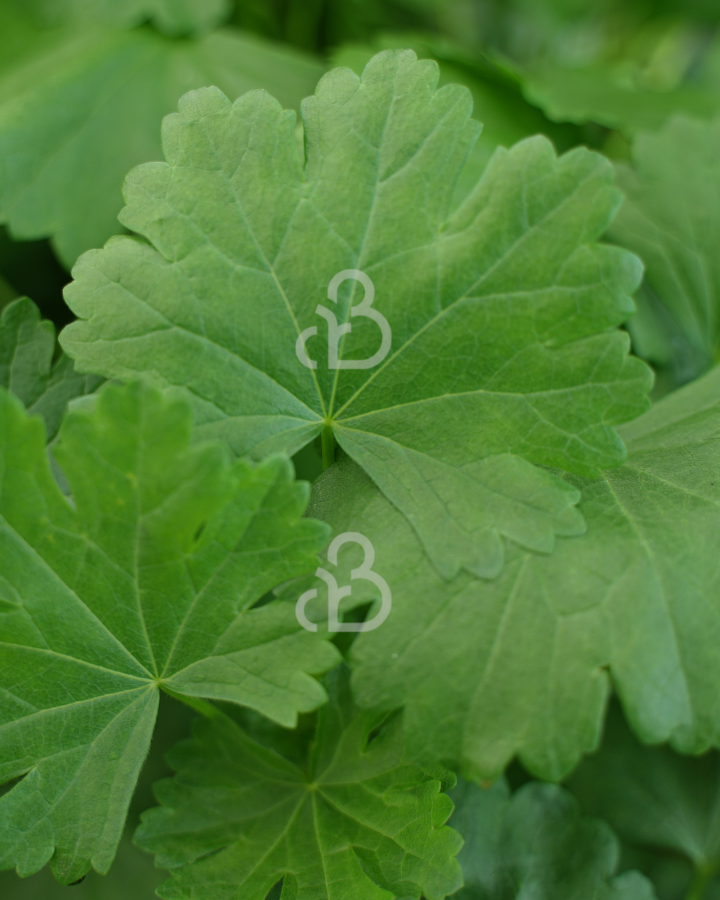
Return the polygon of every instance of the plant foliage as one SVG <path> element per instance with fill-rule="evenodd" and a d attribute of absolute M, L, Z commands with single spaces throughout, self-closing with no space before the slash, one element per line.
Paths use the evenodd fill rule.
<path fill-rule="evenodd" d="M 76 505 L 70 505 L 54 482 L 45 453 L 45 429 L 6 391 L 1 391 L 0 604 L 2 627 L 0 778 L 21 780 L 0 799 L 0 865 L 29 875 L 51 859 L 57 877 L 69 884 L 93 867 L 106 872 L 114 856 L 137 775 L 149 747 L 160 688 L 186 698 L 215 698 L 245 704 L 286 725 L 324 701 L 324 690 L 309 676 L 333 666 L 337 656 L 330 644 L 300 629 L 290 606 L 280 603 L 251 608 L 275 584 L 310 568 L 327 532 L 319 523 L 300 519 L 308 493 L 292 481 L 288 461 L 275 457 L 256 467 L 242 460 L 231 465 L 220 445 L 188 445 L 192 420 L 185 402 L 165 401 L 151 389 L 134 386 L 103 390 L 92 412 L 78 411 L 66 417 L 55 454 L 70 483 Z"/>
<path fill-rule="evenodd" d="M 283 892 L 300 900 L 387 900 L 397 896 L 440 900 L 461 885 L 459 866 L 454 859 L 462 841 L 445 823 L 453 807 L 448 797 L 440 792 L 441 783 L 404 761 L 400 721 L 395 717 L 376 734 L 377 718 L 354 709 L 341 673 L 333 679 L 330 702 L 319 714 L 315 743 L 305 771 L 246 737 L 232 721 L 220 716 L 197 722 L 194 740 L 178 747 L 171 759 L 177 778 L 157 785 L 162 807 L 147 813 L 136 837 L 140 846 L 157 854 L 158 864 L 171 869 L 174 878 L 159 890 L 165 898 L 191 898 L 202 892 L 208 899 L 232 896 L 263 900 L 274 884 L 283 879 Z"/>
<path fill-rule="evenodd" d="M 121 184 L 131 166 L 161 156 L 158 123 L 188 89 L 216 83 L 234 97 L 258 86 L 268 88 L 290 106 L 297 106 L 323 71 L 320 64 L 293 51 L 279 50 L 252 37 L 221 30 L 197 40 L 174 40 L 148 29 L 116 30 L 90 21 L 44 30 L 5 0 L 0 3 L 0 220 L 7 222 L 13 234 L 21 239 L 51 237 L 62 260 L 70 267 L 81 252 L 101 244 L 118 231 L 117 215 L 122 205 Z M 106 10 L 129 10 L 128 3 L 96 3 Z M 144 5 L 175 10 L 175 0 L 159 1 Z M 206 10 L 207 0 L 194 4 Z M 32 154 L 21 152 L 32 145 Z M 58 10 L 54 0 L 47 7 Z"/>
<path fill-rule="evenodd" d="M 629 296 L 640 280 L 640 263 L 627 252 L 597 243 L 620 203 L 607 161 L 582 149 L 558 159 L 549 143 L 539 137 L 497 154 L 481 181 L 456 214 L 447 215 L 457 173 L 478 134 L 468 91 L 453 85 L 437 90 L 437 66 L 410 53 L 384 52 L 369 63 L 362 80 L 344 68 L 329 73 L 303 107 L 307 160 L 304 168 L 295 149 L 294 118 L 265 94 L 248 93 L 233 105 L 216 89 L 189 94 L 163 127 L 167 162 L 139 167 L 126 181 L 123 223 L 151 243 L 121 236 L 79 261 L 66 299 L 80 320 L 64 331 L 61 341 L 79 369 L 125 379 L 145 370 L 149 353 L 157 383 L 181 387 L 194 402 L 200 433 L 224 438 L 237 454 L 294 453 L 327 429 L 411 523 L 433 563 L 445 578 L 463 569 L 491 578 L 503 567 L 502 535 L 541 553 L 552 550 L 555 535 L 581 532 L 576 489 L 533 464 L 552 465 L 587 475 L 624 461 L 625 450 L 613 426 L 644 411 L 651 378 L 645 365 L 628 356 L 628 336 L 615 329 L 633 310 Z M 315 310 L 336 273 L 358 268 L 373 280 L 379 310 L 392 328 L 392 351 L 373 371 L 300 366 L 294 349 L 299 335 L 317 319 Z M 367 320 L 342 341 L 341 360 L 367 360 L 378 348 L 378 325 Z M 359 281 L 347 281 L 339 297 L 339 321 L 348 321 Z M 319 331 L 310 352 L 328 360 L 326 336 Z M 199 307 L 198 295 L 214 298 Z"/>
<path fill-rule="evenodd" d="M 24 900 L 75 885 L 79 900 L 148 899 L 153 890 L 169 900 L 707 900 L 720 898 L 718 759 L 720 735 L 720 392 L 717 245 L 720 52 L 717 9 L 698 0 L 491 0 L 0 0 L 0 871 L 2 900 Z"/>

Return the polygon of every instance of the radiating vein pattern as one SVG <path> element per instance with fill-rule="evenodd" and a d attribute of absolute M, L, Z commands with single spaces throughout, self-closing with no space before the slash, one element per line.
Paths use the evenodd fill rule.
<path fill-rule="evenodd" d="M 627 335 L 616 330 L 634 311 L 630 296 L 640 282 L 641 263 L 625 250 L 598 243 L 621 202 L 608 161 L 581 148 L 558 159 L 549 141 L 537 137 L 497 153 L 462 207 L 451 213 L 456 180 L 479 133 L 468 90 L 455 84 L 437 88 L 438 66 L 407 51 L 388 51 L 373 58 L 360 79 L 348 69 L 331 70 L 302 106 L 306 160 L 298 156 L 293 117 L 266 94 L 251 91 L 233 104 L 215 88 L 189 93 L 162 127 L 165 162 L 142 165 L 127 177 L 122 224 L 146 240 L 123 236 L 80 259 L 66 298 L 80 320 L 64 331 L 61 342 L 80 368 L 125 378 L 146 370 L 158 383 L 182 388 L 192 399 L 202 435 L 223 437 L 237 454 L 294 453 L 329 427 L 342 448 L 357 461 L 411 524 L 440 575 L 447 579 L 464 570 L 494 578 L 504 565 L 503 537 L 544 554 L 553 548 L 555 537 L 583 531 L 576 494 L 536 464 L 588 475 L 622 462 L 626 453 L 614 426 L 643 412 L 651 374 L 630 355 Z M 360 270 L 373 283 L 375 308 L 387 321 L 392 337 L 388 355 L 371 369 L 332 367 L 330 334 L 316 310 L 331 303 L 338 323 L 338 362 L 372 360 L 380 338 L 377 321 L 354 315 L 363 295 L 358 278 L 347 278 L 328 302 L 329 285 L 336 274 Z M 510 483 L 519 477 L 533 501 L 506 500 Z M 295 355 L 298 337 L 315 328 L 306 346 L 316 369 Z"/>
<path fill-rule="evenodd" d="M 232 465 L 222 444 L 190 444 L 193 417 L 186 401 L 169 401 L 151 388 L 136 384 L 123 388 L 108 385 L 89 406 L 66 416 L 55 452 L 73 496 L 67 500 L 51 474 L 42 420 L 28 416 L 18 399 L 0 387 L 0 782 L 21 779 L 0 797 L 0 865 L 28 876 L 49 861 L 60 881 L 71 884 L 93 867 L 105 873 L 112 862 L 138 775 L 152 739 L 160 686 L 178 696 L 226 700 L 250 706 L 286 725 L 323 702 L 326 693 L 313 676 L 334 665 L 338 654 L 327 642 L 300 629 L 290 604 L 271 603 L 254 610 L 253 605 L 278 583 L 312 570 L 328 531 L 322 524 L 303 518 L 308 486 L 293 482 L 289 460 L 276 456 L 257 466 L 241 460 Z M 22 300 L 11 312 L 33 341 L 43 342 L 44 332 L 32 307 Z"/>

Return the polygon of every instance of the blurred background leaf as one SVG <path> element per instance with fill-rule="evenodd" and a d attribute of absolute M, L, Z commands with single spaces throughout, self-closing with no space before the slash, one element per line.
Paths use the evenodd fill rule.
<path fill-rule="evenodd" d="M 566 784 L 578 799 L 584 814 L 601 817 L 610 824 L 624 843 L 623 868 L 634 867 L 643 871 L 656 885 L 660 900 L 679 900 L 683 898 L 713 900 L 720 896 L 720 788 L 720 752 L 712 751 L 698 757 L 682 756 L 663 746 L 652 747 L 641 744 L 630 731 L 617 704 L 613 704 L 607 719 L 604 738 L 600 749 L 584 761 Z"/>

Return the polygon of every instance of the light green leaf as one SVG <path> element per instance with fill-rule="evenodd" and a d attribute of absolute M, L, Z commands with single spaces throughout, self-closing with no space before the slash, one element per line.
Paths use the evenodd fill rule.
<path fill-rule="evenodd" d="M 78 374 L 68 356 L 63 355 L 53 364 L 55 348 L 55 329 L 50 321 L 42 320 L 35 304 L 27 298 L 22 298 L 5 307 L 0 318 L 0 386 L 14 393 L 22 402 L 30 414 L 41 416 L 45 424 L 48 442 L 53 442 L 69 403 L 72 399 L 95 392 L 104 379 L 97 376 Z"/>
<path fill-rule="evenodd" d="M 720 118 L 708 123 L 677 116 L 659 132 L 638 134 L 633 145 L 634 168 L 618 166 L 619 180 L 628 198 L 610 231 L 613 239 L 638 253 L 646 264 L 646 285 L 655 306 L 660 305 L 660 315 L 646 315 L 665 335 L 674 355 L 683 352 L 684 358 L 676 361 L 676 367 L 681 367 L 686 381 L 696 376 L 720 358 L 720 265 L 717 248 L 720 238 Z M 642 330 L 643 337 L 651 325 Z"/>
<path fill-rule="evenodd" d="M 126 173 L 133 165 L 161 157 L 159 129 L 162 116 L 175 108 L 179 97 L 189 89 L 216 83 L 233 97 L 253 88 L 267 88 L 292 107 L 311 91 L 324 68 L 310 57 L 233 31 L 219 31 L 201 40 L 172 40 L 147 29 L 124 31 L 77 25 L 49 30 L 34 28 L 5 2 L 0 7 L 0 216 L 17 239 L 52 237 L 56 251 L 69 267 L 84 250 L 104 244 L 107 238 L 121 230 L 116 217 L 122 206 L 121 184 Z M 10 62 L 2 59 L 7 48 Z"/>
<path fill-rule="evenodd" d="M 74 411 L 65 419 L 56 456 L 70 483 L 75 505 L 66 501 L 49 472 L 42 422 L 28 417 L 15 397 L 0 388 L 0 722 L 0 783 L 21 779 L 0 798 L 0 869 L 16 866 L 20 875 L 32 874 L 50 860 L 57 879 L 70 884 L 92 867 L 104 874 L 112 862 L 134 786 L 152 735 L 160 687 L 182 697 L 228 700 L 248 706 L 290 727 L 300 711 L 312 710 L 325 700 L 325 690 L 310 676 L 333 666 L 338 654 L 330 644 L 300 629 L 291 606 L 278 602 L 252 608 L 276 583 L 312 569 L 327 532 L 322 524 L 302 518 L 308 486 L 294 483 L 288 459 L 277 456 L 256 467 L 241 460 L 231 466 L 221 445 L 189 446 L 192 418 L 185 402 L 169 401 L 138 384 L 128 388 L 106 387 L 92 412 Z"/>
<path fill-rule="evenodd" d="M 699 758 L 682 757 L 666 747 L 644 747 L 632 735 L 617 709 L 612 709 L 600 750 L 586 759 L 569 781 L 569 786 L 578 798 L 584 811 L 605 818 L 622 839 L 632 847 L 669 851 L 690 861 L 695 869 L 696 883 L 706 885 L 720 869 L 720 754 L 712 752 Z M 699 889 L 694 896 L 701 897 Z"/>
<path fill-rule="evenodd" d="M 69 20 L 89 20 L 112 26 L 127 28 L 134 27 L 149 19 L 160 31 L 173 35 L 206 32 L 223 23 L 229 16 L 231 9 L 231 0 L 31 0 L 31 6 L 44 24 L 56 25 Z"/>
<path fill-rule="evenodd" d="M 169 758 L 178 773 L 175 779 L 157 783 L 156 792 L 163 807 L 145 813 L 135 839 L 141 848 L 157 854 L 156 864 L 173 870 L 173 878 L 159 889 L 160 896 L 172 900 L 201 897 L 208 900 L 264 900 L 269 890 L 283 878 L 282 900 L 391 900 L 396 897 L 440 900 L 461 886 L 460 870 L 455 858 L 461 843 L 457 834 L 444 825 L 453 808 L 448 796 L 440 793 L 440 783 L 403 760 L 402 737 L 397 717 L 384 724 L 379 733 L 371 735 L 378 718 L 354 711 L 340 674 L 334 673 L 330 704 L 320 711 L 315 745 L 308 773 L 247 737 L 238 726 L 225 717 L 196 723 L 194 740 L 179 744 Z"/>
<path fill-rule="evenodd" d="M 651 883 L 636 871 L 615 876 L 619 863 L 619 844 L 609 827 L 602 821 L 583 817 L 574 798 L 564 789 L 554 785 L 531 783 L 525 785 L 511 797 L 505 781 L 501 780 L 485 790 L 470 783 L 461 783 L 451 794 L 457 807 L 450 821 L 466 841 L 459 856 L 466 886 L 454 896 L 459 900 L 511 900 L 531 897 L 535 900 L 652 900 L 655 896 Z"/>
<path fill-rule="evenodd" d="M 452 206 L 459 205 L 475 185 L 498 146 L 510 147 L 526 137 L 541 133 L 549 137 L 558 149 L 565 150 L 581 142 L 579 132 L 570 126 L 559 126 L 546 118 L 537 108 L 526 101 L 521 93 L 521 79 L 504 62 L 479 53 L 471 54 L 453 42 L 434 35 L 424 34 L 383 33 L 373 38 L 372 45 L 355 43 L 343 45 L 332 56 L 333 65 L 347 66 L 360 75 L 372 56 L 379 51 L 396 47 L 411 47 L 419 57 L 436 59 L 440 68 L 439 86 L 451 83 L 464 84 L 472 94 L 475 117 L 482 121 L 483 128 L 469 155 L 459 176 Z"/>
<path fill-rule="evenodd" d="M 620 432 L 628 445 L 628 462 L 589 481 L 574 481 L 583 491 L 581 509 L 589 526 L 585 536 L 561 540 L 549 558 L 509 547 L 507 568 L 492 584 L 463 575 L 444 584 L 430 566 L 415 535 L 396 510 L 349 459 L 328 470 L 316 485 L 311 514 L 328 522 L 336 533 L 361 532 L 375 547 L 374 569 L 392 590 L 392 612 L 381 627 L 359 636 L 353 647 L 354 689 L 361 706 L 393 709 L 403 705 L 409 752 L 424 765 L 442 760 L 476 780 L 498 776 L 516 753 L 532 774 L 552 780 L 566 776 L 582 754 L 597 747 L 611 674 L 636 732 L 647 741 L 671 740 L 679 750 L 697 752 L 720 742 L 720 568 L 716 543 L 720 527 L 720 369 L 670 396 Z M 349 570 L 359 565 L 355 546 L 330 570 L 340 586 L 351 585 Z M 360 603 L 378 596 L 369 583 L 364 595 L 353 590 L 352 602 Z"/>
<path fill-rule="evenodd" d="M 535 138 L 498 153 L 472 194 L 455 214 L 448 213 L 458 171 L 478 134 L 467 89 L 452 84 L 437 90 L 438 66 L 405 50 L 378 54 L 360 79 L 347 69 L 332 70 L 303 107 L 308 162 L 304 170 L 295 148 L 294 118 L 264 93 L 249 93 L 233 104 L 213 88 L 188 94 L 163 126 L 166 162 L 142 166 L 128 176 L 122 223 L 151 242 L 121 236 L 79 261 L 65 299 L 81 320 L 63 331 L 62 344 L 80 368 L 124 379 L 149 370 L 159 384 L 181 387 L 194 403 L 201 435 L 225 438 L 236 453 L 257 456 L 280 449 L 293 454 L 323 432 L 355 459 L 408 519 L 443 578 L 463 568 L 490 577 L 502 568 L 502 534 L 536 551 L 550 552 L 555 536 L 580 533 L 576 491 L 534 462 L 588 474 L 623 461 L 626 452 L 613 426 L 645 410 L 650 371 L 628 353 L 627 335 L 615 329 L 634 309 L 629 296 L 641 278 L 638 260 L 623 250 L 597 243 L 620 203 L 608 161 L 581 148 L 558 159 L 547 139 Z M 376 309 L 391 327 L 391 351 L 372 370 L 330 368 L 325 326 L 307 344 L 319 367 L 308 369 L 295 354 L 299 335 L 324 320 L 316 311 L 336 274 L 359 269 L 374 283 Z M 357 318 L 339 350 L 344 362 L 372 359 L 382 344 L 377 322 Z M 365 288 L 352 278 L 341 285 L 338 296 L 339 322 L 348 321 Z"/>

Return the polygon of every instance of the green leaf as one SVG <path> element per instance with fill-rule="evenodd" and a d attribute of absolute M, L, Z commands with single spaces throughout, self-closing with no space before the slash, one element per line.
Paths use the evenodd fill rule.
<path fill-rule="evenodd" d="M 120 843 L 114 868 L 111 877 L 104 877 L 91 872 L 82 884 L 74 886 L 69 900 L 156 900 L 155 888 L 163 881 L 163 875 L 154 868 L 151 858 L 133 847 L 126 836 Z M 14 872 L 0 873 L 0 888 L 4 900 L 46 900 L 68 900 L 67 886 L 57 883 L 47 869 L 28 879 L 19 879 Z"/>
<path fill-rule="evenodd" d="M 649 412 L 620 431 L 628 446 L 628 463 L 587 481 L 573 480 L 583 491 L 581 509 L 589 526 L 585 536 L 561 540 L 549 558 L 508 547 L 508 564 L 500 577 L 490 584 L 464 575 L 444 584 L 429 564 L 419 542 L 400 514 L 349 459 L 328 470 L 315 486 L 312 514 L 330 523 L 335 533 L 360 532 L 374 545 L 374 569 L 392 590 L 392 612 L 380 628 L 360 635 L 353 646 L 354 688 L 360 706 L 393 709 L 403 705 L 408 749 L 421 764 L 434 765 L 439 759 L 475 780 L 497 776 L 516 753 L 532 774 L 555 781 L 568 773 L 583 754 L 597 746 L 611 675 L 636 732 L 646 741 L 671 740 L 680 751 L 699 752 L 720 742 L 720 656 L 720 576 L 716 540 L 720 529 L 720 372 L 719 368 L 701 380 L 665 398 Z M 350 552 L 328 567 L 340 586 L 351 584 L 349 571 L 360 563 Z M 368 583 L 366 593 L 355 592 L 347 604 L 377 598 L 377 589 Z"/>
<path fill-rule="evenodd" d="M 427 34 L 383 33 L 374 37 L 372 44 L 351 43 L 340 47 L 332 56 L 333 65 L 347 66 L 360 75 L 372 56 L 379 51 L 400 46 L 409 47 L 422 59 L 431 58 L 438 61 L 440 71 L 439 86 L 452 83 L 464 84 L 471 91 L 475 117 L 482 121 L 483 128 L 466 161 L 458 180 L 452 205 L 457 207 L 475 185 L 498 146 L 510 147 L 526 137 L 540 133 L 550 137 L 556 147 L 565 150 L 581 142 L 577 130 L 569 126 L 559 126 L 549 120 L 534 106 L 528 103 L 522 95 L 520 78 L 505 62 L 479 53 L 471 54 L 453 42 Z"/>
<path fill-rule="evenodd" d="M 708 87 L 688 85 L 669 90 L 650 90 L 629 80 L 622 66 L 616 67 L 599 64 L 574 68 L 547 60 L 525 74 L 524 92 L 528 101 L 538 106 L 552 121 L 580 124 L 591 122 L 618 130 L 629 138 L 639 131 L 657 129 L 673 115 L 681 113 L 707 118 L 716 114 L 720 108 L 720 98 L 717 91 Z"/>
<path fill-rule="evenodd" d="M 125 388 L 109 386 L 100 393 L 94 411 L 77 410 L 66 417 L 55 454 L 72 488 L 74 505 L 65 500 L 50 473 L 42 422 L 27 415 L 15 397 L 0 388 L 0 711 L 0 783 L 20 779 L 0 800 L 0 869 L 15 866 L 24 877 L 50 861 L 58 880 L 71 884 L 93 867 L 104 874 L 112 862 L 135 783 L 152 735 L 160 687 L 180 697 L 228 700 L 249 706 L 290 727 L 300 711 L 312 710 L 325 700 L 325 690 L 310 676 L 331 667 L 339 656 L 330 644 L 300 629 L 291 606 L 276 602 L 253 609 L 253 604 L 279 582 L 312 569 L 327 532 L 322 524 L 302 518 L 308 486 L 293 483 L 290 462 L 277 456 L 256 467 L 241 460 L 231 466 L 221 445 L 189 445 L 192 417 L 185 402 L 164 400 L 159 394 L 138 384 Z"/>
<path fill-rule="evenodd" d="M 720 118 L 708 123 L 677 116 L 659 132 L 638 134 L 633 145 L 634 168 L 618 166 L 619 180 L 628 198 L 610 231 L 613 239 L 638 253 L 646 264 L 646 286 L 661 313 L 648 318 L 665 332 L 676 356 L 679 337 L 686 361 L 683 368 L 686 381 L 696 376 L 720 358 L 720 267 L 716 250 L 720 236 L 720 158 L 716 150 L 720 137 Z"/>
<path fill-rule="evenodd" d="M 605 818 L 622 839 L 634 848 L 669 851 L 693 863 L 697 881 L 708 882 L 720 869 L 720 755 L 715 751 L 698 758 L 680 756 L 667 747 L 645 747 L 633 737 L 618 710 L 613 707 L 600 751 L 587 758 L 569 780 L 569 787 L 578 798 L 584 811 Z"/>
<path fill-rule="evenodd" d="M 192 88 L 214 83 L 234 97 L 252 88 L 267 88 L 293 107 L 311 90 L 324 68 L 313 59 L 289 49 L 277 48 L 257 38 L 223 30 L 200 40 L 172 40 L 147 29 L 124 31 L 77 25 L 49 30 L 34 28 L 5 2 L 0 7 L 0 216 L 18 239 L 50 237 L 62 260 L 70 267 L 81 253 L 104 242 L 121 229 L 116 218 L 122 206 L 121 184 L 130 167 L 161 156 L 159 129 L 162 116 L 174 109 L 180 96 Z"/>
<path fill-rule="evenodd" d="M 32 415 L 40 415 L 44 421 L 48 442 L 52 442 L 56 436 L 69 402 L 78 397 L 93 393 L 104 380 L 98 376 L 78 374 L 68 356 L 61 355 L 53 365 L 55 346 L 55 330 L 51 321 L 41 320 L 40 312 L 32 301 L 22 297 L 4 308 L 0 317 L 0 386 L 14 393 Z"/>
<path fill-rule="evenodd" d="M 581 148 L 558 159 L 546 138 L 531 139 L 496 155 L 476 189 L 455 214 L 448 213 L 458 171 L 478 134 L 467 89 L 452 84 L 437 90 L 438 66 L 407 50 L 376 55 L 360 79 L 347 69 L 333 69 L 303 106 L 307 159 L 304 170 L 295 150 L 294 117 L 264 93 L 248 93 L 233 105 L 215 88 L 188 94 L 163 126 L 166 162 L 139 167 L 127 178 L 122 223 L 150 242 L 123 236 L 79 261 L 65 299 L 81 320 L 64 330 L 61 343 L 80 368 L 123 379 L 148 370 L 159 384 L 178 386 L 193 400 L 201 435 L 223 437 L 239 455 L 298 450 L 324 431 L 327 458 L 334 440 L 361 465 L 412 525 L 443 578 L 463 568 L 494 577 L 503 565 L 502 534 L 538 552 L 551 552 L 555 536 L 582 532 L 576 490 L 532 464 L 552 465 L 585 474 L 623 461 L 626 452 L 613 426 L 644 411 L 651 376 L 644 365 L 629 356 L 627 335 L 615 329 L 634 309 L 629 296 L 640 279 L 639 261 L 625 251 L 597 243 L 620 203 L 608 161 Z M 323 321 L 316 311 L 336 274 L 361 269 L 374 284 L 377 309 L 390 325 L 393 349 L 371 370 L 329 368 L 327 330 L 320 328 L 307 349 L 321 363 L 312 371 L 295 356 L 299 334 Z M 341 348 L 342 361 L 368 360 L 380 351 L 380 328 L 368 319 L 355 321 Z M 349 279 L 338 290 L 339 321 L 348 320 L 364 289 Z"/>
<path fill-rule="evenodd" d="M 461 886 L 460 870 L 455 858 L 461 843 L 456 833 L 444 825 L 453 808 L 448 796 L 440 793 L 440 783 L 404 760 L 399 719 L 393 717 L 372 737 L 378 718 L 354 710 L 340 674 L 334 673 L 330 704 L 320 710 L 315 745 L 308 772 L 248 738 L 238 726 L 225 717 L 196 723 L 194 740 L 179 744 L 169 758 L 178 773 L 175 779 L 157 783 L 156 792 L 163 807 L 145 813 L 135 840 L 141 848 L 157 854 L 156 864 L 173 870 L 173 878 L 159 889 L 160 896 L 174 900 L 185 898 L 264 900 L 271 887 L 283 878 L 282 900 L 390 900 L 394 897 L 440 900 Z"/>
<path fill-rule="evenodd" d="M 160 31 L 173 35 L 210 31 L 228 18 L 231 10 L 231 0 L 119 0 L 41 0 L 31 0 L 31 7 L 44 25 L 55 25 L 70 20 L 89 20 L 112 26 L 127 28 L 133 27 L 149 19 Z"/>
<path fill-rule="evenodd" d="M 462 783 L 450 794 L 457 805 L 450 824 L 463 835 L 465 842 L 459 856 L 466 886 L 454 896 L 459 900 L 507 900 L 531 897 L 535 900 L 654 900 L 655 896 L 651 883 L 636 871 L 615 876 L 619 863 L 619 844 L 609 827 L 602 821 L 583 817 L 574 798 L 562 787 L 534 782 L 526 784 L 511 797 L 506 783 L 501 779 L 485 790 L 471 783 Z"/>

